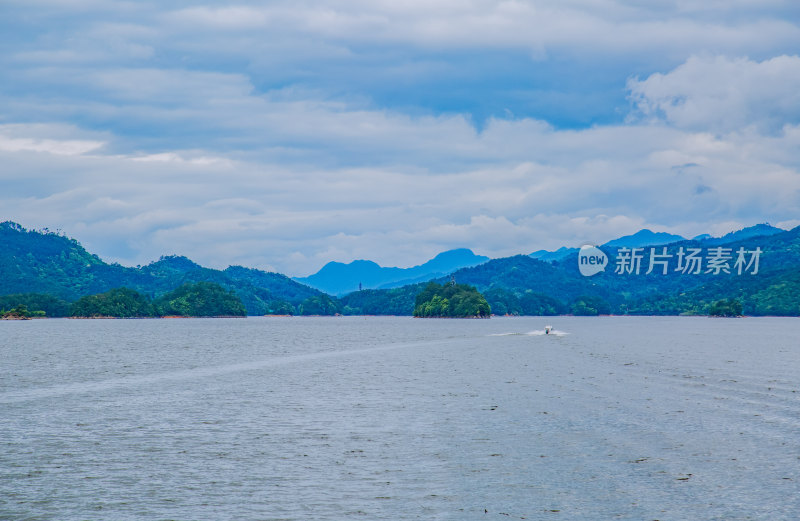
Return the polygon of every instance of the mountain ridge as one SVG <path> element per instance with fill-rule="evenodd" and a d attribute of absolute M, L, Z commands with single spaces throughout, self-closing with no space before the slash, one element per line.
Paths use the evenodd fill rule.
<path fill-rule="evenodd" d="M 306 300 L 320 296 L 321 292 L 293 281 L 284 275 L 251 269 L 231 267 L 224 271 L 205 268 L 185 257 L 176 255 L 164 256 L 142 267 L 125 267 L 118 264 L 109 264 L 84 249 L 77 241 L 49 231 L 28 230 L 16 223 L 8 221 L 0 224 L 0 295 L 25 294 L 47 294 L 72 303 L 84 296 L 103 293 L 115 288 L 126 287 L 153 298 L 173 290 L 188 282 L 213 282 L 235 292 L 245 305 L 249 314 L 261 314 L 280 312 L 292 313 Z"/>
<path fill-rule="evenodd" d="M 48 231 L 27 230 L 14 222 L 0 223 L 0 293 L 7 308 L 26 302 L 62 312 L 66 305 L 84 296 L 103 293 L 115 288 L 127 287 L 153 299 L 186 283 L 213 282 L 237 294 L 251 315 L 276 314 L 411 314 L 415 297 L 430 279 L 442 285 L 454 277 L 459 284 L 470 284 L 483 291 L 496 314 L 553 314 L 558 313 L 703 314 L 717 299 L 740 300 L 746 313 L 800 316 L 800 227 L 785 232 L 765 224 L 734 231 L 711 243 L 708 239 L 681 240 L 652 251 L 640 251 L 642 269 L 634 274 L 619 272 L 619 256 L 632 253 L 604 246 L 608 255 L 607 270 L 592 277 L 583 277 L 578 271 L 578 253 L 572 252 L 558 262 L 549 262 L 522 255 L 488 260 L 465 249 L 448 251 L 421 265 L 420 280 L 401 287 L 357 291 L 335 298 L 281 274 L 233 265 L 223 270 L 208 269 L 183 256 L 164 256 L 147 265 L 134 268 L 108 263 L 83 248 L 76 240 Z M 720 274 L 705 269 L 696 273 L 678 273 L 673 264 L 668 273 L 649 273 L 646 259 L 654 253 L 671 258 L 673 263 L 689 250 L 702 251 L 705 256 L 727 253 L 729 269 Z M 760 266 L 748 264 L 744 271 L 734 264 L 739 248 L 751 255 L 759 252 Z M 454 260 L 481 262 L 444 274 L 432 270 L 453 266 Z M 380 275 L 385 269 L 371 261 L 359 261 L 354 265 L 375 270 Z M 410 269 L 389 268 L 407 276 Z"/>
<path fill-rule="evenodd" d="M 316 273 L 306 277 L 299 277 L 294 280 L 333 295 L 342 295 L 361 289 L 387 289 L 444 276 L 458 269 L 479 264 L 488 261 L 488 257 L 477 255 L 467 248 L 459 248 L 443 252 L 422 264 L 408 268 L 390 267 L 383 267 L 373 261 L 367 260 L 355 260 L 347 264 L 333 261 L 328 263 Z"/>
<path fill-rule="evenodd" d="M 661 246 L 689 240 L 702 242 L 708 245 L 715 244 L 723 244 L 742 239 L 758 237 L 765 237 L 787 231 L 770 225 L 766 222 L 732 231 L 720 237 L 713 237 L 709 234 L 701 234 L 689 239 L 680 235 L 663 232 L 654 232 L 646 228 L 640 230 L 633 234 L 613 239 L 601 245 L 601 247 L 632 248 Z M 534 258 L 545 261 L 560 261 L 569 256 L 577 253 L 579 248 L 563 246 L 554 251 L 538 250 L 529 255 Z"/>

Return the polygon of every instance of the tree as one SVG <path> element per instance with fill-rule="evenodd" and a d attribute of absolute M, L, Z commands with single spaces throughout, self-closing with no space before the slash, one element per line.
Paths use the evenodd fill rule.
<path fill-rule="evenodd" d="M 0 309 L 12 309 L 24 305 L 32 316 L 64 317 L 69 316 L 70 308 L 70 304 L 52 295 L 36 293 L 25 293 L 0 296 Z"/>
<path fill-rule="evenodd" d="M 27 320 L 34 316 L 44 316 L 44 313 L 40 311 L 36 312 L 30 312 L 24 304 L 21 304 L 12 309 L 8 311 L 0 309 L 0 318 L 5 319 Z"/>
<path fill-rule="evenodd" d="M 294 315 L 296 311 L 295 307 L 288 302 L 284 301 L 273 301 L 270 303 L 270 307 L 267 314 L 274 315 Z"/>
<path fill-rule="evenodd" d="M 327 316 L 339 314 L 341 311 L 339 304 L 333 300 L 329 295 L 321 294 L 316 296 L 310 297 L 302 302 L 299 307 L 299 315 L 325 315 Z"/>
<path fill-rule="evenodd" d="M 440 285 L 434 282 L 429 282 L 415 298 L 414 316 L 423 318 L 436 317 L 457 317 L 461 318 L 474 317 L 487 317 L 491 315 L 491 309 L 484 296 L 479 293 L 473 286 L 454 284 Z"/>
<path fill-rule="evenodd" d="M 163 295 L 154 302 L 157 312 L 162 316 L 188 316 L 201 317 L 224 316 L 246 316 L 246 309 L 242 302 L 234 292 L 225 290 L 222 286 L 213 282 L 185 283 L 174 290 Z"/>
<path fill-rule="evenodd" d="M 610 314 L 611 309 L 608 303 L 600 297 L 586 296 L 580 296 L 573 304 L 571 308 L 572 314 L 580 316 L 595 316 L 601 314 Z"/>
<path fill-rule="evenodd" d="M 742 305 L 737 299 L 729 299 L 727 300 L 723 299 L 715 302 L 709 307 L 709 315 L 711 316 L 734 317 L 742 316 Z"/>
<path fill-rule="evenodd" d="M 71 306 L 71 317 L 114 317 L 118 318 L 151 317 L 155 315 L 155 310 L 149 299 L 134 290 L 122 287 L 110 290 L 104 293 L 86 296 L 82 297 Z"/>

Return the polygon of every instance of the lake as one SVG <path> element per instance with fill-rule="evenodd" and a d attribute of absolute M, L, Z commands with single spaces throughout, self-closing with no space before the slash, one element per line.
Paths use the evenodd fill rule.
<path fill-rule="evenodd" d="M 386 317 L 252 318 L 242 319 L 74 320 L 0 321 L 0 520 L 307 520 L 311 519 L 538 520 L 797 520 L 800 508 L 800 322 L 797 318 L 611 317 L 493 318 L 489 320 L 445 320 Z M 556 334 L 543 335 L 544 325 L 553 324 Z"/>

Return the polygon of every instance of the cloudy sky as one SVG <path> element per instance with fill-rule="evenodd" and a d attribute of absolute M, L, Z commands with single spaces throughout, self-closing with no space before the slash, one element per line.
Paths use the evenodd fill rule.
<path fill-rule="evenodd" d="M 13 220 L 29 228 L 59 229 L 108 261 L 131 265 L 150 263 L 163 254 L 183 254 L 211 268 L 239 264 L 300 276 L 316 272 L 326 261 L 374 260 L 384 265 L 412 266 L 448 249 L 463 247 L 494 257 L 607 240 L 645 228 L 682 234 L 721 233 L 765 221 L 786 228 L 800 224 L 800 5 L 796 0 L 346 0 L 203 1 L 99 0 L 1 0 L 0 5 L 0 220 Z"/>

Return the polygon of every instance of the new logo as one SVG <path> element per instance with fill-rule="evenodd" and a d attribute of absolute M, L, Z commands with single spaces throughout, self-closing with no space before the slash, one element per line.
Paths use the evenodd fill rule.
<path fill-rule="evenodd" d="M 583 245 L 580 250 L 578 256 L 579 271 L 584 276 L 592 276 L 605 270 L 608 263 L 608 258 L 605 253 L 595 246 L 591 245 Z"/>

